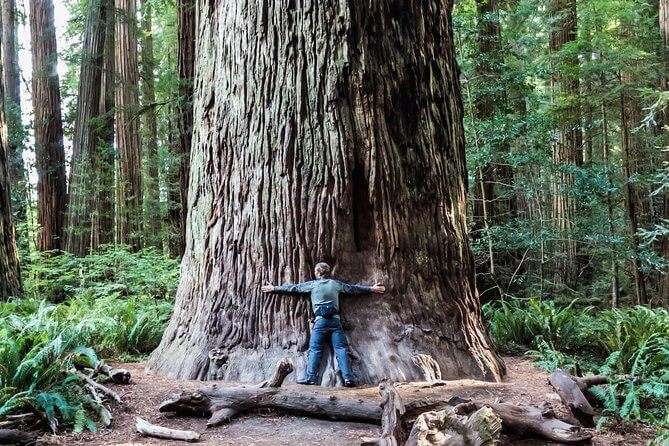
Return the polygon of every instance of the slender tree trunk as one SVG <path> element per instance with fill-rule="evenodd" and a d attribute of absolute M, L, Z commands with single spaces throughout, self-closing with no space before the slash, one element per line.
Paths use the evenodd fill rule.
<path fill-rule="evenodd" d="M 72 149 L 72 161 L 70 173 L 69 202 L 67 217 L 65 250 L 79 256 L 85 256 L 92 248 L 92 234 L 98 182 L 97 173 L 93 168 L 96 163 L 93 158 L 97 155 L 100 131 L 104 124 L 100 122 L 101 84 L 102 77 L 107 8 L 104 0 L 89 0 L 86 21 L 79 81 L 78 97 Z"/>
<path fill-rule="evenodd" d="M 101 79 L 100 112 L 102 119 L 96 155 L 93 159 L 92 169 L 95 173 L 97 184 L 95 190 L 95 211 L 93 217 L 91 246 L 95 251 L 101 245 L 114 242 L 115 228 L 114 222 L 115 210 L 115 186 L 115 152 L 114 147 L 115 109 L 115 30 L 116 16 L 114 6 L 114 0 L 103 0 L 106 8 L 105 37 L 103 56 L 103 67 Z"/>
<path fill-rule="evenodd" d="M 167 196 L 167 222 L 169 226 L 168 235 L 168 244 L 169 255 L 174 258 L 180 258 L 183 253 L 182 215 L 185 215 L 185 209 L 182 213 L 181 192 L 182 187 L 181 180 L 181 156 L 179 136 L 179 119 L 178 96 L 177 98 L 176 105 L 169 117 L 170 123 L 168 134 L 168 142 L 172 161 L 166 170 L 167 182 L 166 180 Z"/>
<path fill-rule="evenodd" d="M 119 243 L 128 244 L 138 250 L 141 246 L 142 212 L 141 144 L 140 135 L 138 82 L 137 33 L 136 7 L 135 0 L 116 0 L 116 33 L 115 58 L 116 80 L 115 110 L 116 126 L 116 144 L 118 152 L 117 181 L 117 216 L 116 221 L 117 239 Z"/>
<path fill-rule="evenodd" d="M 602 138 L 603 158 L 607 176 L 608 186 L 606 201 L 607 203 L 607 213 L 608 233 L 610 250 L 611 272 L 611 303 L 613 308 L 617 308 L 620 304 L 619 293 L 619 267 L 617 257 L 617 246 L 615 240 L 616 235 L 615 231 L 612 196 L 612 192 L 614 187 L 613 180 L 613 172 L 610 163 L 610 157 L 608 133 L 608 122 L 605 103 L 602 99 L 601 106 L 602 128 Z"/>
<path fill-rule="evenodd" d="M 662 59 L 664 67 L 663 74 L 660 81 L 662 91 L 669 91 L 669 0 L 659 0 L 659 24 L 662 48 Z M 665 273 L 661 278 L 660 289 L 660 296 L 665 307 L 669 307 L 669 273 Z M 662 256 L 669 265 L 669 233 L 662 238 L 661 247 Z M 665 188 L 663 195 L 663 218 L 669 222 L 669 189 Z M 669 136 L 669 105 L 662 111 L 662 121 L 664 134 Z M 669 150 L 665 150 L 664 155 L 665 169 L 669 169 Z"/>
<path fill-rule="evenodd" d="M 2 81 L 5 93 L 4 97 L 5 119 L 7 123 L 8 137 L 7 158 L 9 177 L 13 195 L 12 206 L 17 222 L 26 222 L 26 208 L 28 199 L 26 185 L 27 177 L 22 155 L 24 132 L 21 119 L 20 84 L 18 58 L 18 52 L 16 42 L 16 33 L 17 25 L 15 0 L 1 0 L 1 13 L 2 19 L 0 23 L 2 46 L 2 64 L 4 68 L 2 72 Z"/>
<path fill-rule="evenodd" d="M 578 104 L 579 86 L 579 76 L 565 73 L 565 67 L 576 67 L 578 62 L 575 57 L 565 57 L 554 55 L 555 71 L 551 83 L 556 102 L 560 102 L 556 118 L 557 126 L 552 151 L 552 160 L 556 170 L 552 193 L 552 217 L 560 238 L 554 253 L 556 260 L 555 283 L 572 287 L 576 285 L 582 260 L 577 251 L 577 244 L 574 237 L 576 210 L 576 200 L 569 194 L 574 185 L 571 170 L 572 166 L 580 166 L 582 161 L 582 140 L 580 108 Z M 554 54 L 562 50 L 564 45 L 576 39 L 577 31 L 577 19 L 576 0 L 552 0 L 550 8 L 556 22 L 551 32 L 549 50 Z"/>
<path fill-rule="evenodd" d="M 140 0 L 142 21 L 141 22 L 141 69 L 143 114 L 142 146 L 145 152 L 144 159 L 146 164 L 143 179 L 145 193 L 144 197 L 145 233 L 146 244 L 162 250 L 162 235 L 159 197 L 158 152 L 157 125 L 155 103 L 155 83 L 154 79 L 155 63 L 153 51 L 152 16 L 151 0 Z"/>
<path fill-rule="evenodd" d="M 182 256 L 185 250 L 188 189 L 189 185 L 190 157 L 193 128 L 193 81 L 195 69 L 195 44 L 196 34 L 195 30 L 196 18 L 195 0 L 178 0 L 178 73 L 179 77 L 178 126 L 178 155 L 180 162 L 179 176 L 181 209 L 180 216 L 181 239 L 179 245 L 179 256 Z"/>
<path fill-rule="evenodd" d="M 0 106 L 0 302 L 11 296 L 18 296 L 22 292 L 18 252 L 15 236 L 15 229 L 12 215 L 11 198 L 11 184 L 8 172 L 7 158 L 6 158 L 8 139 L 5 119 L 4 108 Z M 4 95 L 3 82 L 0 82 L 0 98 Z M 0 40 L 0 49 L 4 51 L 4 40 Z M 0 59 L 0 72 L 2 72 L 2 59 Z"/>
<path fill-rule="evenodd" d="M 63 233 L 67 199 L 65 164 L 59 83 L 57 71 L 57 54 L 53 4 L 51 0 L 30 0 L 30 22 L 33 76 L 32 81 L 33 95 L 36 165 L 38 177 L 37 193 L 38 201 L 38 222 L 40 229 L 38 240 L 38 250 L 45 251 L 63 248 Z"/>
<path fill-rule="evenodd" d="M 636 116 L 634 99 L 630 99 L 623 88 L 620 95 L 621 113 L 621 146 L 623 153 L 624 170 L 626 179 L 624 189 L 626 205 L 632 241 L 632 269 L 635 285 L 635 292 L 637 304 L 642 305 L 648 303 L 645 281 L 645 275 L 640 267 L 639 254 L 640 239 L 638 235 L 638 215 L 641 211 L 639 204 L 639 194 L 638 187 L 634 185 L 634 177 L 638 172 L 636 162 L 638 158 L 638 142 L 632 132 L 632 128 L 636 124 L 632 117 Z"/>
<path fill-rule="evenodd" d="M 147 368 L 176 377 L 203 379 L 215 373 L 227 380 L 258 380 L 268 375 L 280 358 L 292 353 L 298 366 L 306 363 L 309 298 L 260 294 L 262 281 L 291 282 L 309 279 L 314 264 L 321 259 L 332 263 L 334 276 L 353 283 L 384 281 L 389 291 L 383 298 L 370 296 L 342 300 L 343 313 L 348 322 L 354 370 L 361 383 L 377 383 L 383 376 L 395 380 L 419 380 L 423 373 L 410 359 L 417 353 L 429 354 L 438 362 L 444 377 L 501 378 L 504 363 L 491 349 L 482 321 L 466 227 L 466 172 L 459 75 L 454 53 L 450 2 L 406 0 L 398 4 L 352 0 L 303 6 L 289 0 L 270 3 L 199 0 L 193 141 L 186 248 L 175 311 L 161 343 L 151 357 Z M 331 355 L 325 355 L 324 385 L 335 383 Z M 215 369 L 221 351 L 229 358 L 225 369 Z"/>

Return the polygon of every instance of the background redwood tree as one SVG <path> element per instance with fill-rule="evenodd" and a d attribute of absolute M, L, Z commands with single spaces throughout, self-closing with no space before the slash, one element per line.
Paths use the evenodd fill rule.
<path fill-rule="evenodd" d="M 465 222 L 466 177 L 461 102 L 450 15 L 452 2 L 433 1 L 315 3 L 308 9 L 288 0 L 263 5 L 255 2 L 200 2 L 194 99 L 194 126 L 186 247 L 175 311 L 160 346 L 152 355 L 147 368 L 179 378 L 207 378 L 214 373 L 223 379 L 256 380 L 266 377 L 280 357 L 293 355 L 299 367 L 304 364 L 308 338 L 309 303 L 307 298 L 261 294 L 260 285 L 266 280 L 278 283 L 310 279 L 314 263 L 322 259 L 334 265 L 334 276 L 353 283 L 383 281 L 390 291 L 384 296 L 343 299 L 343 310 L 352 344 L 353 367 L 361 383 L 375 383 L 384 376 L 405 381 L 423 378 L 410 358 L 417 353 L 431 354 L 438 362 L 445 377 L 501 378 L 504 365 L 490 347 L 482 322 Z M 219 370 L 208 355 L 214 348 L 228 363 Z M 323 384 L 334 384 L 333 367 L 324 367 Z"/>
<path fill-rule="evenodd" d="M 18 253 L 16 242 L 10 194 L 11 187 L 8 170 L 7 149 L 8 141 L 4 111 L 4 107 L 0 106 L 0 301 L 4 301 L 10 296 L 15 296 L 21 293 L 21 280 Z M 4 95 L 3 83 L 0 81 L 0 97 Z M 0 60 L 0 73 L 3 67 L 2 60 Z M 0 51 L 4 42 L 0 40 Z"/>
<path fill-rule="evenodd" d="M 57 54 L 53 4 L 52 0 L 30 0 L 30 21 L 33 74 L 32 82 L 33 92 L 35 148 L 36 164 L 38 177 L 37 192 L 38 223 L 40 227 L 38 239 L 38 249 L 42 251 L 62 249 L 64 224 L 67 201 L 67 192 L 59 79 L 57 71 Z"/>

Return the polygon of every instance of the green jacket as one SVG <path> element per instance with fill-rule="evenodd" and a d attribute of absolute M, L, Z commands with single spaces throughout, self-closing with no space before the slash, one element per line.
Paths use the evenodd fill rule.
<path fill-rule="evenodd" d="M 310 294 L 313 312 L 316 312 L 317 308 L 327 303 L 331 303 L 339 312 L 339 296 L 341 293 L 346 294 L 366 294 L 372 292 L 371 287 L 347 284 L 340 281 L 325 277 L 320 279 L 297 284 L 290 284 L 274 287 L 274 291 L 278 293 L 295 294 Z M 340 318 L 337 314 L 336 318 Z M 320 319 L 319 315 L 316 319 Z"/>

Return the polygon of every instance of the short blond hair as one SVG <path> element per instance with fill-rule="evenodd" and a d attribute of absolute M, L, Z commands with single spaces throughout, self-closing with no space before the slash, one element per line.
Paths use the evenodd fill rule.
<path fill-rule="evenodd" d="M 324 262 L 320 262 L 316 264 L 315 269 L 321 276 L 328 276 L 330 273 L 331 269 L 329 265 Z"/>

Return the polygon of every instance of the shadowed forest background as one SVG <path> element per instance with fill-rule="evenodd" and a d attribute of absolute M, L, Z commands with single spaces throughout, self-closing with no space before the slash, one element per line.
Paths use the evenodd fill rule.
<path fill-rule="evenodd" d="M 597 429 L 652 425 L 655 445 L 669 440 L 669 62 L 669 4 L 668 0 L 460 0 L 453 7 L 451 37 L 458 65 L 459 87 L 444 92 L 444 102 L 462 110 L 466 160 L 466 235 L 453 223 L 455 236 L 469 239 L 482 314 L 496 350 L 507 355 L 529 355 L 541 368 L 615 376 L 607 387 L 594 389 L 601 400 Z M 198 163 L 207 156 L 190 148 L 210 144 L 203 136 L 193 145 L 194 126 L 207 135 L 209 116 L 193 112 L 195 71 L 211 69 L 197 53 L 196 0 L 62 0 L 54 6 L 51 0 L 2 0 L 0 143 L 0 427 L 26 412 L 44 414 L 45 430 L 78 432 L 106 424 L 109 410 L 90 395 L 71 370 L 74 361 L 98 364 L 101 359 L 141 361 L 159 346 L 173 310 L 179 279 L 179 265 L 188 243 L 187 224 L 206 217 L 188 216 L 189 196 L 201 198 L 199 187 L 211 176 L 212 166 L 196 170 L 196 180 L 189 179 L 191 162 Z M 364 230 L 373 225 L 374 184 L 367 184 L 370 162 L 356 152 L 352 173 L 352 219 L 355 229 L 347 240 L 355 249 L 339 272 L 351 280 L 375 279 L 383 268 L 375 266 L 358 275 L 352 270 L 382 243 Z M 410 115 L 413 99 L 403 97 L 400 90 L 390 108 Z M 182 378 L 205 378 L 207 371 L 185 368 L 174 373 Z M 288 267 L 288 279 L 305 270 L 304 261 Z M 290 141 L 295 122 L 289 120 L 280 141 Z M 32 64 L 19 63 L 19 53 L 30 54 Z M 200 97 L 203 110 L 216 99 Z M 232 159 L 243 164 L 242 155 L 226 153 Z M 282 157 L 283 168 L 295 167 Z M 421 191 L 422 200 L 433 192 Z"/>

